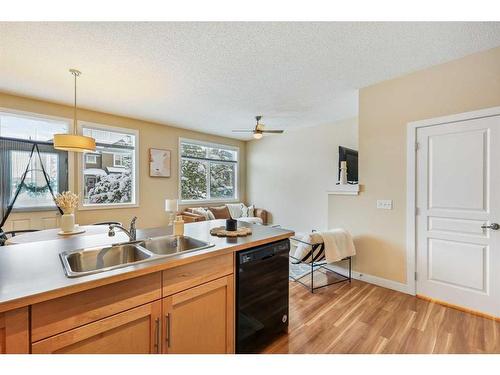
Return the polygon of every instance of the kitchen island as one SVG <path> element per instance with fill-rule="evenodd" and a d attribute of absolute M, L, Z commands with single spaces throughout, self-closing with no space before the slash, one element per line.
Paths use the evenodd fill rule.
<path fill-rule="evenodd" d="M 185 235 L 199 240 L 214 243 L 213 247 L 77 278 L 67 278 L 58 255 L 64 251 L 128 241 L 122 233 L 112 238 L 102 235 L 8 246 L 0 248 L 0 353 L 234 353 L 234 269 L 236 252 L 292 237 L 292 231 L 264 226 L 252 225 L 253 235 L 236 238 L 218 238 L 210 235 L 210 229 L 224 224 L 223 220 L 185 224 Z M 138 230 L 137 240 L 170 234 L 170 228 Z"/>

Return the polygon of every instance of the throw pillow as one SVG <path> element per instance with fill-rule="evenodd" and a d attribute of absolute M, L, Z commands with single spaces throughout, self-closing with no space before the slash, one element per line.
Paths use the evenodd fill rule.
<path fill-rule="evenodd" d="M 241 217 L 246 217 L 250 216 L 248 214 L 249 208 L 243 204 L 242 205 L 242 213 Z"/>
<path fill-rule="evenodd" d="M 245 206 L 241 203 L 238 203 L 234 204 L 226 204 L 226 207 L 228 207 L 231 217 L 231 218 L 236 219 L 241 218 L 243 213 L 242 208 Z"/>
<path fill-rule="evenodd" d="M 210 207 L 208 208 L 213 214 L 214 215 L 215 219 L 227 219 L 231 218 L 231 216 L 228 208 L 226 207 L 228 206 L 222 206 L 218 207 Z"/>
<path fill-rule="evenodd" d="M 248 207 L 248 217 L 254 217 L 255 215 L 255 207 L 256 206 L 252 205 Z"/>
<path fill-rule="evenodd" d="M 208 211 L 205 209 L 201 207 L 196 207 L 198 208 L 192 208 L 191 211 L 192 213 L 203 216 L 205 219 L 206 220 L 210 220 L 209 217 Z"/>
<path fill-rule="evenodd" d="M 207 209 L 206 211 L 208 215 L 208 220 L 215 220 L 215 216 L 214 215 L 211 211 Z"/>

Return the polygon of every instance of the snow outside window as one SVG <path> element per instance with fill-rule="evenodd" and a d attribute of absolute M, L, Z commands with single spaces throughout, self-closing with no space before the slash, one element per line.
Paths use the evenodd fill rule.
<path fill-rule="evenodd" d="M 83 207 L 89 207 L 108 206 L 112 207 L 137 205 L 137 154 L 138 134 L 128 129 L 112 128 L 92 124 L 82 126 L 82 134 L 96 139 L 96 151 L 91 155 L 86 153 L 83 158 L 83 171 L 82 175 Z"/>

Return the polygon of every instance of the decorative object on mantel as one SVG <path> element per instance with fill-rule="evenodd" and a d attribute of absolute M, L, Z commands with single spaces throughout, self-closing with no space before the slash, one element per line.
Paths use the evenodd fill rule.
<path fill-rule="evenodd" d="M 171 177 L 171 151 L 169 150 L 150 148 L 149 151 L 150 173 L 150 177 Z"/>
<path fill-rule="evenodd" d="M 359 179 L 358 176 L 358 151 L 353 149 L 348 148 L 343 146 L 339 146 L 338 167 L 338 181 L 337 185 L 352 184 L 358 184 Z M 342 172 L 346 172 L 344 176 Z"/>
<path fill-rule="evenodd" d="M 61 218 L 61 232 L 58 234 L 70 234 L 81 233 L 84 231 L 75 229 L 75 221 L 74 212 L 78 204 L 78 195 L 73 193 L 69 191 L 66 191 L 59 194 L 55 197 L 55 202 L 59 208 L 63 211 Z"/>
<path fill-rule="evenodd" d="M 342 185 L 346 185 L 347 183 L 347 161 L 341 161 L 339 184 Z"/>
<path fill-rule="evenodd" d="M 78 152 L 94 152 L 96 149 L 96 143 L 94 138 L 81 135 L 77 134 L 77 89 L 76 82 L 77 84 L 77 79 L 81 74 L 80 70 L 73 69 L 69 69 L 70 73 L 74 76 L 74 103 L 73 134 L 54 134 L 53 141 L 53 147 L 58 150 Z"/>
<path fill-rule="evenodd" d="M 210 232 L 211 235 L 221 237 L 242 237 L 253 234 L 251 228 L 245 227 L 241 227 L 234 231 L 229 231 L 224 227 L 217 227 L 211 229 Z"/>

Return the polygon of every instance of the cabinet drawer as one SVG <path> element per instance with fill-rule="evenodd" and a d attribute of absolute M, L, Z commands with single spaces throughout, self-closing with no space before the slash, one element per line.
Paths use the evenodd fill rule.
<path fill-rule="evenodd" d="M 55 353 L 60 354 L 137 354 L 160 353 L 161 338 L 160 333 L 161 300 L 146 304 L 109 317 L 62 333 L 37 342 L 32 345 L 32 353 L 37 354 Z"/>
<path fill-rule="evenodd" d="M 32 305 L 32 342 L 69 330 L 132 308 L 161 298 L 161 272 L 147 275 L 92 289 Z"/>
<path fill-rule="evenodd" d="M 227 254 L 209 258 L 189 264 L 163 271 L 163 297 L 167 296 L 224 276 L 232 274 L 234 270 L 233 261 L 233 254 Z"/>

